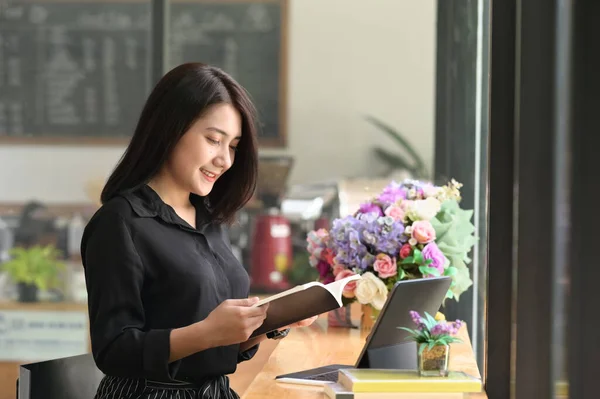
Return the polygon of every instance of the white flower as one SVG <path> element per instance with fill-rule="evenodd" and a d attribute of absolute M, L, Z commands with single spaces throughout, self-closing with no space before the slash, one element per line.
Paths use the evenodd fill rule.
<path fill-rule="evenodd" d="M 382 309 L 387 299 L 388 294 L 388 290 L 383 281 L 370 272 L 367 272 L 362 275 L 361 279 L 357 281 L 357 285 L 355 291 L 355 295 L 358 301 L 362 304 L 371 304 L 375 309 L 380 310 Z"/>
<path fill-rule="evenodd" d="M 462 183 L 457 182 L 454 178 L 448 184 L 442 187 L 440 193 L 438 193 L 437 198 L 442 202 L 449 200 L 454 200 L 460 203 L 461 197 L 460 188 L 463 186 Z"/>
<path fill-rule="evenodd" d="M 417 245 L 418 243 L 418 242 L 415 238 L 411 237 L 408 241 L 409 245 L 413 246 L 413 247 Z"/>
<path fill-rule="evenodd" d="M 443 193 L 443 188 L 431 185 L 428 185 L 423 188 L 423 192 L 424 192 L 426 198 L 431 197 L 438 197 L 438 195 Z"/>
<path fill-rule="evenodd" d="M 420 220 L 431 220 L 438 214 L 441 209 L 441 203 L 438 199 L 431 197 L 429 198 L 412 202 L 408 207 L 407 214 L 411 220 L 415 221 Z"/>

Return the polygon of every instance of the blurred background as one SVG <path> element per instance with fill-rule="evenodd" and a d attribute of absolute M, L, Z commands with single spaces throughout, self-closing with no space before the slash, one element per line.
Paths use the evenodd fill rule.
<path fill-rule="evenodd" d="M 458 303 L 449 303 L 445 311 L 448 317 L 466 319 L 482 374 L 485 366 L 487 113 L 488 102 L 489 1 L 381 0 L 176 0 L 169 1 L 131 0 L 4 0 L 0 2 L 0 261 L 6 263 L 0 272 L 0 376 L 1 398 L 12 397 L 18 364 L 83 353 L 89 350 L 85 285 L 79 250 L 83 227 L 99 205 L 99 192 L 124 150 L 146 98 L 155 83 L 168 69 L 185 62 L 198 61 L 220 66 L 249 90 L 260 112 L 260 179 L 255 197 L 240 214 L 230 233 L 234 251 L 251 276 L 253 293 L 274 292 L 315 279 L 318 273 L 308 265 L 305 234 L 351 212 L 393 179 L 418 178 L 442 184 L 453 178 L 463 183 L 463 207 L 475 210 L 473 219 L 479 240 L 472 253 L 471 274 L 474 284 Z"/>

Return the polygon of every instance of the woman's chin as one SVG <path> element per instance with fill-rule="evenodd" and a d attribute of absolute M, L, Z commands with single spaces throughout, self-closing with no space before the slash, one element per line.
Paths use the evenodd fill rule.
<path fill-rule="evenodd" d="M 209 195 L 212 190 L 214 185 L 206 182 L 201 182 L 203 183 L 198 183 L 194 185 L 193 189 L 193 193 L 199 196 L 203 197 Z"/>

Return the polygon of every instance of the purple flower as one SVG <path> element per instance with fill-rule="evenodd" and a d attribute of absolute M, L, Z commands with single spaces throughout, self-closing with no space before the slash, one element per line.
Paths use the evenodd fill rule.
<path fill-rule="evenodd" d="M 359 212 L 360 213 L 364 214 L 373 213 L 377 214 L 377 216 L 383 216 L 383 212 L 380 206 L 377 205 L 369 202 L 360 205 Z"/>
<path fill-rule="evenodd" d="M 423 331 L 426 328 L 421 317 L 419 313 L 415 311 L 410 311 L 409 313 L 413 322 L 417 327 L 416 329 L 419 331 Z"/>
<path fill-rule="evenodd" d="M 421 323 L 421 317 L 418 312 L 414 311 L 410 311 L 409 313 L 413 322 L 417 325 L 420 325 Z"/>
<path fill-rule="evenodd" d="M 444 321 L 442 321 L 434 326 L 431 330 L 431 334 L 434 335 L 452 335 L 452 332 L 454 328 L 452 323 L 448 323 Z"/>
<path fill-rule="evenodd" d="M 350 216 L 334 220 L 329 236 L 328 246 L 335 255 L 334 263 L 345 265 L 348 269 L 357 268 L 363 271 L 372 266 L 377 254 L 383 253 L 393 258 L 398 256 L 399 249 L 409 238 L 404 234 L 405 226 L 401 221 L 397 221 L 389 216 L 382 216 L 380 207 L 378 212 L 359 213 L 355 216 Z"/>
<path fill-rule="evenodd" d="M 360 219 L 362 223 L 359 228 L 361 233 L 361 239 L 365 245 L 369 245 L 374 250 L 373 253 L 385 253 L 396 258 L 399 249 L 405 241 L 409 238 L 404 235 L 404 226 L 400 221 L 396 221 L 392 218 L 388 216 L 378 217 L 372 213 L 365 215 L 361 215 Z"/>
<path fill-rule="evenodd" d="M 371 254 L 372 253 L 367 253 L 362 259 L 360 263 L 360 269 L 364 270 L 368 268 L 368 267 L 372 267 L 376 259 L 375 255 Z"/>
<path fill-rule="evenodd" d="M 406 189 L 402 185 L 392 181 L 389 185 L 385 187 L 378 197 L 378 201 L 386 205 L 385 207 L 391 204 L 396 202 L 401 199 L 406 199 Z"/>
<path fill-rule="evenodd" d="M 441 322 L 432 327 L 431 332 L 432 335 L 456 335 L 462 325 L 462 320 L 457 320 L 449 323 L 445 322 Z"/>
<path fill-rule="evenodd" d="M 432 261 L 428 266 L 435 268 L 439 271 L 441 275 L 444 273 L 444 267 L 446 262 L 446 258 L 434 241 L 425 246 L 422 252 L 423 258 L 426 260 L 431 259 Z"/>
<path fill-rule="evenodd" d="M 462 322 L 463 323 L 461 320 L 457 320 L 453 323 L 452 323 L 453 325 L 449 332 L 450 332 L 450 334 L 454 335 L 458 334 L 459 331 L 462 326 Z"/>
<path fill-rule="evenodd" d="M 361 221 L 353 216 L 348 216 L 344 218 L 334 220 L 330 235 L 330 246 L 336 255 L 334 259 L 335 263 L 344 265 L 348 268 L 359 267 L 363 258 L 368 253 L 367 249 L 361 240 Z"/>

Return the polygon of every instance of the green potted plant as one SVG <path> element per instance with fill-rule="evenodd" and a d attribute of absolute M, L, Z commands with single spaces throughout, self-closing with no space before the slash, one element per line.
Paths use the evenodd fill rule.
<path fill-rule="evenodd" d="M 60 272 L 65 269 L 64 263 L 59 260 L 61 254 L 59 250 L 52 245 L 42 246 L 38 245 L 26 248 L 17 247 L 10 250 L 9 252 L 11 259 L 0 266 L 18 286 L 19 294 L 19 301 L 24 302 L 36 302 L 38 299 L 38 290 L 47 290 L 58 286 Z"/>
<path fill-rule="evenodd" d="M 417 311 L 410 311 L 411 318 L 417 327 L 414 330 L 406 327 L 397 327 L 410 333 L 409 340 L 414 340 L 417 344 L 417 349 L 418 371 L 420 376 L 431 377 L 448 376 L 448 367 L 450 351 L 450 344 L 454 342 L 462 342 L 456 335 L 460 329 L 463 323 L 460 319 L 453 322 L 448 322 L 445 320 L 437 320 L 426 312 L 424 318 Z"/>

